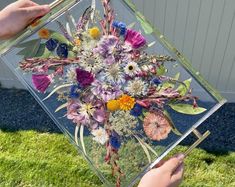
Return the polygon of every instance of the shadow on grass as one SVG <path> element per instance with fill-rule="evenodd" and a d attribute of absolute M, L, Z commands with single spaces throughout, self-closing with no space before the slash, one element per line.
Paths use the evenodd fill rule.
<path fill-rule="evenodd" d="M 55 124 L 34 99 L 27 91 L 10 89 L 0 89 L 0 96 L 1 100 L 0 105 L 0 130 L 5 131 L 12 132 L 22 130 L 34 130 L 38 132 L 42 132 L 61 133 L 61 132 Z M 214 154 L 225 154 L 229 151 L 235 151 L 235 111 L 235 104 L 226 104 L 215 113 L 197 129 L 201 132 L 205 132 L 206 130 L 210 130 L 211 134 L 199 147 L 205 150 Z M 196 139 L 191 133 L 180 145 L 191 145 Z"/>

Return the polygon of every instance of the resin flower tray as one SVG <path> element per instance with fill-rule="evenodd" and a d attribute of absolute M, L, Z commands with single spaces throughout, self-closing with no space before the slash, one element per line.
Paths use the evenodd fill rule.
<path fill-rule="evenodd" d="M 71 141 L 88 162 L 106 186 L 132 186 L 144 174 L 152 168 L 189 134 L 194 131 L 198 139 L 185 154 L 187 154 L 209 135 L 209 131 L 202 135 L 196 129 L 200 124 L 221 106 L 225 103 L 225 99 L 205 81 L 201 75 L 193 69 L 187 59 L 170 44 L 163 35 L 146 20 L 130 1 L 112 0 L 60 0 L 51 4 L 52 9 L 51 13 L 35 21 L 23 32 L 15 38 L 4 43 L 1 47 L 1 58 L 15 74 L 50 116 L 62 131 Z"/>

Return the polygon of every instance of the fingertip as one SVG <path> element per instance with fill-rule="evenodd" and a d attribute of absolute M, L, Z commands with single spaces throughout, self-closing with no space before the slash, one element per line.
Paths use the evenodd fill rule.
<path fill-rule="evenodd" d="M 43 8 L 44 13 L 49 13 L 50 11 L 50 6 L 48 5 L 41 5 L 42 10 Z"/>

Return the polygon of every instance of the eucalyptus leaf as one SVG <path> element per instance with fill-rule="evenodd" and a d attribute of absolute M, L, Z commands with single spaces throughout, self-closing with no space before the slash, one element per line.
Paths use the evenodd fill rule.
<path fill-rule="evenodd" d="M 134 22 L 130 24 L 127 26 L 127 28 L 132 29 L 136 24 L 136 22 Z"/>
<path fill-rule="evenodd" d="M 181 133 L 180 132 L 176 127 L 174 124 L 173 120 L 171 118 L 169 113 L 165 110 L 164 109 L 164 114 L 167 119 L 169 122 L 172 128 L 172 132 L 176 134 L 177 135 L 181 136 L 183 134 Z"/>
<path fill-rule="evenodd" d="M 52 31 L 51 34 L 51 36 L 50 37 L 54 39 L 55 39 L 61 43 L 64 43 L 68 45 L 71 45 L 71 42 L 65 38 L 62 34 Z"/>
<path fill-rule="evenodd" d="M 15 45 L 16 48 L 24 48 L 33 47 L 31 46 L 35 45 L 36 42 L 37 44 L 38 40 L 42 41 L 40 40 L 42 39 L 35 39 L 21 43 Z"/>
<path fill-rule="evenodd" d="M 207 109 L 200 107 L 193 107 L 193 105 L 185 104 L 169 104 L 170 107 L 174 110 L 180 113 L 191 115 L 195 115 L 200 114 L 206 111 Z"/>
<path fill-rule="evenodd" d="M 22 50 L 17 53 L 17 55 L 21 55 L 25 57 L 23 58 L 26 58 L 35 57 L 35 56 L 37 53 L 39 49 L 41 41 L 41 39 L 36 39 L 34 40 L 33 40 L 26 42 L 21 45 L 21 48 L 24 47 Z"/>
<path fill-rule="evenodd" d="M 179 86 L 176 91 L 178 91 L 181 96 L 183 96 L 187 93 L 190 88 L 191 82 L 192 82 L 192 78 L 191 78 L 189 79 L 188 79 L 183 82 L 184 84 L 179 85 Z"/>
<path fill-rule="evenodd" d="M 47 49 L 45 44 L 40 44 L 38 51 L 35 55 L 35 57 L 42 58 L 48 58 L 52 53 Z"/>
<path fill-rule="evenodd" d="M 151 34 L 153 32 L 153 28 L 152 27 L 145 19 L 140 12 L 136 12 L 136 17 L 137 19 L 140 23 L 146 35 L 147 34 Z"/>

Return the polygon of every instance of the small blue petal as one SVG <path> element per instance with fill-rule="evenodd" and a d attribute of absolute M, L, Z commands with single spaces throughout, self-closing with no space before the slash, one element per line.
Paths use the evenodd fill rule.
<path fill-rule="evenodd" d="M 57 52 L 57 55 L 62 58 L 67 58 L 68 56 L 68 46 L 65 44 L 63 43 L 59 45 L 56 52 Z"/>
<path fill-rule="evenodd" d="M 49 39 L 46 43 L 46 48 L 50 51 L 54 51 L 56 48 L 58 44 L 58 41 L 55 39 L 51 39 L 53 38 Z"/>
<path fill-rule="evenodd" d="M 142 116 L 143 109 L 144 108 L 140 105 L 136 103 L 132 110 L 131 109 L 130 114 L 136 117 L 140 116 L 141 114 Z"/>
<path fill-rule="evenodd" d="M 70 98 L 78 98 L 80 96 L 79 91 L 81 88 L 79 85 L 73 85 L 70 90 L 70 95 L 69 93 Z"/>
<path fill-rule="evenodd" d="M 121 143 L 120 136 L 114 131 L 113 131 L 110 137 L 109 142 L 112 147 L 113 148 L 117 150 L 121 147 Z"/>
<path fill-rule="evenodd" d="M 159 79 L 157 77 L 156 79 L 155 77 L 152 81 L 154 84 L 159 85 L 163 82 Z"/>

